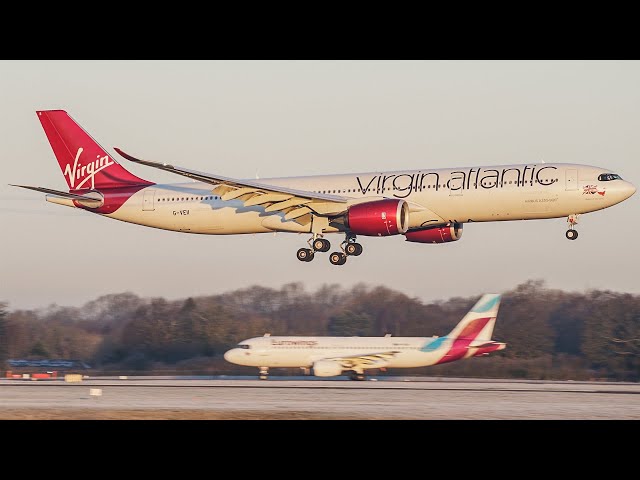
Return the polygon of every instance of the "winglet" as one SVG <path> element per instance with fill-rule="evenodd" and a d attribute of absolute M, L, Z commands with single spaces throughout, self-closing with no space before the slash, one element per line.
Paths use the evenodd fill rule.
<path fill-rule="evenodd" d="M 137 162 L 141 161 L 136 158 L 126 153 L 120 149 L 116 147 L 114 147 L 114 150 L 120 155 L 126 159 L 132 161 Z"/>

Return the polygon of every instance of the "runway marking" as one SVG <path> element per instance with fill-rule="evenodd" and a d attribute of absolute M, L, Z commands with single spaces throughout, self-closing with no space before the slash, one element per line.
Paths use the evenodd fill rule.
<path fill-rule="evenodd" d="M 640 390 L 636 391 L 602 390 L 589 390 L 555 389 L 549 390 L 526 388 L 489 388 L 485 389 L 479 388 L 445 388 L 441 387 L 431 388 L 422 388 L 407 386 L 398 387 L 374 386 L 345 386 L 341 387 L 312 385 L 307 386 L 289 385 L 279 385 L 272 383 L 260 386 L 255 385 L 146 385 L 133 383 L 125 385 L 106 383 L 91 383 L 90 385 L 95 387 L 124 388 L 171 388 L 175 389 L 192 388 L 259 389 L 265 388 L 276 389 L 317 390 L 348 390 L 352 391 L 356 390 L 415 391 L 435 392 L 452 391 L 481 393 L 500 392 L 545 393 L 549 394 L 558 393 L 616 394 L 634 395 L 640 394 Z M 86 388 L 87 385 L 65 384 L 48 382 L 49 386 L 59 386 L 64 385 L 65 388 Z M 13 386 L 24 387 L 36 387 L 48 385 L 43 382 L 39 383 L 10 384 Z"/>

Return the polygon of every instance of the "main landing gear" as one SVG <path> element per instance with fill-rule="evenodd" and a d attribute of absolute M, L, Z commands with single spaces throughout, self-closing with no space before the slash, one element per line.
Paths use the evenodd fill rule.
<path fill-rule="evenodd" d="M 350 379 L 356 381 L 361 381 L 365 380 L 365 376 L 363 372 L 361 372 L 351 371 L 350 375 L 349 376 Z"/>
<path fill-rule="evenodd" d="M 297 256 L 298 260 L 306 262 L 310 262 L 314 258 L 315 252 L 326 252 L 332 247 L 329 241 L 323 238 L 322 238 L 320 234 L 316 234 L 308 241 L 310 248 L 300 248 L 297 252 Z"/>
<path fill-rule="evenodd" d="M 574 229 L 574 227 L 578 222 L 578 214 L 572 214 L 567 218 L 567 222 L 569 226 L 569 229 L 567 230 L 565 235 L 567 239 L 572 240 L 574 240 L 578 238 L 578 234 L 577 230 Z"/>
<path fill-rule="evenodd" d="M 345 264 L 348 256 L 358 256 L 362 253 L 363 249 L 362 245 L 356 242 L 356 235 L 347 232 L 345 239 L 341 244 L 341 252 L 332 252 L 329 257 L 330 262 L 334 265 L 341 265 Z M 313 259 L 316 252 L 326 252 L 331 248 L 331 244 L 319 234 L 315 234 L 308 242 L 311 248 L 300 248 L 297 252 L 297 257 L 299 261 L 309 262 Z"/>
<path fill-rule="evenodd" d="M 262 380 L 267 380 L 268 378 L 268 367 L 259 367 L 259 379 Z"/>

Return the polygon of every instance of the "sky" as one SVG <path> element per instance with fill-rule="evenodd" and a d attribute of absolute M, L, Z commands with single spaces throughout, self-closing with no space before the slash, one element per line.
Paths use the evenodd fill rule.
<path fill-rule="evenodd" d="M 273 288 L 300 281 L 310 293 L 327 284 L 350 288 L 356 284 L 382 285 L 426 302 L 507 291 L 530 279 L 543 280 L 546 287 L 578 292 L 600 289 L 639 294 L 640 193 L 611 208 L 579 216 L 577 241 L 566 240 L 566 218 L 467 224 L 459 241 L 437 245 L 405 242 L 403 235 L 383 238 L 358 237 L 365 251 L 342 266 L 331 265 L 325 253 L 306 264 L 296 259 L 297 248 L 306 247 L 308 235 L 288 233 L 217 236 L 184 234 L 129 224 L 46 202 L 43 194 L 10 186 L 10 182 L 66 190 L 66 184 L 35 112 L 42 109 L 64 109 L 133 174 L 158 183 L 183 182 L 185 178 L 120 159 L 113 146 L 139 157 L 229 177 L 256 178 L 545 162 L 581 163 L 610 169 L 638 186 L 640 182 L 640 61 L 500 60 L 368 61 L 60 60 L 0 60 L 0 226 L 0 299 L 10 310 L 79 305 L 105 294 L 131 292 L 144 297 L 175 299 L 222 293 L 257 285 Z M 337 247 L 344 235 L 326 236 Z"/>

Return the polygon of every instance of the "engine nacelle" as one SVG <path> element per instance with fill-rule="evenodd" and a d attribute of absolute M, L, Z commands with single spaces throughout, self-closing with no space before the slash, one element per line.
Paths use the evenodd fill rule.
<path fill-rule="evenodd" d="M 430 243 L 445 243 L 459 240 L 461 238 L 463 231 L 463 223 L 454 223 L 444 227 L 434 227 L 421 230 L 418 230 L 405 233 L 406 240 L 411 242 Z"/>
<path fill-rule="evenodd" d="M 315 376 L 323 377 L 336 376 L 341 375 L 343 370 L 341 365 L 337 362 L 332 360 L 319 360 L 313 364 L 313 372 Z"/>
<path fill-rule="evenodd" d="M 350 231 L 357 235 L 374 236 L 386 236 L 399 234 L 403 234 L 408 230 L 409 224 L 409 208 L 406 200 L 396 199 L 386 199 L 358 204 L 351 206 L 347 212 L 345 222 Z"/>

